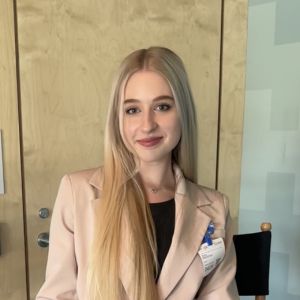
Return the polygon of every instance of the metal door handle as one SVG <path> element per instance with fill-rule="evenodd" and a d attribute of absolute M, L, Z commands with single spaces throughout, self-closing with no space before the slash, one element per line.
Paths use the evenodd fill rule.
<path fill-rule="evenodd" d="M 48 232 L 45 232 L 41 233 L 38 235 L 37 242 L 38 245 L 43 248 L 48 247 L 49 243 L 49 234 Z"/>
<path fill-rule="evenodd" d="M 43 219 L 44 219 L 48 218 L 50 213 L 48 208 L 41 208 L 39 211 L 39 217 Z"/>

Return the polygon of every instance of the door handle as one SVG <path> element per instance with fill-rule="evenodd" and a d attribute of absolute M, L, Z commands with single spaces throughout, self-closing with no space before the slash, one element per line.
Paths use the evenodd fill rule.
<path fill-rule="evenodd" d="M 43 219 L 44 219 L 48 218 L 50 213 L 48 208 L 41 208 L 39 211 L 39 217 Z"/>
<path fill-rule="evenodd" d="M 44 248 L 48 247 L 49 243 L 49 234 L 48 232 L 44 232 L 39 234 L 37 239 L 37 243 L 39 247 Z"/>

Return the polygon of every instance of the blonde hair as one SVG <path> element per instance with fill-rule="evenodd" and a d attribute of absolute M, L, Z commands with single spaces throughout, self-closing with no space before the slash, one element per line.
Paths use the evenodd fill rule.
<path fill-rule="evenodd" d="M 92 248 L 89 269 L 89 285 L 90 299 L 96 300 L 118 300 L 122 298 L 122 286 L 119 279 L 120 269 L 121 240 L 128 241 L 134 264 L 134 270 L 132 286 L 135 300 L 149 300 L 158 299 L 154 276 L 157 271 L 156 244 L 155 232 L 150 210 L 142 189 L 135 176 L 136 168 L 134 156 L 127 148 L 122 138 L 122 125 L 119 117 L 121 101 L 124 93 L 124 88 L 131 75 L 140 70 L 147 70 L 154 71 L 163 76 L 170 85 L 175 101 L 181 124 L 182 134 L 179 142 L 172 153 L 173 162 L 179 165 L 185 177 L 195 182 L 197 181 L 197 126 L 195 110 L 193 99 L 184 65 L 179 57 L 169 49 L 161 47 L 153 47 L 135 51 L 125 58 L 121 65 L 113 85 L 105 134 L 104 164 L 103 171 L 103 187 L 100 204 L 96 212 L 94 242 Z M 129 231 L 125 232 L 123 223 L 128 224 Z"/>

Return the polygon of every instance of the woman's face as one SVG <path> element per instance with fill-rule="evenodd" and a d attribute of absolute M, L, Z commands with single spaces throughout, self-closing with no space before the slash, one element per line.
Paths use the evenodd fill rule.
<path fill-rule="evenodd" d="M 169 85 L 163 77 L 157 73 L 152 71 L 146 71 L 142 70 L 135 73 L 130 77 L 125 87 L 124 94 L 124 98 L 121 105 L 121 120 L 123 126 L 122 135 L 124 142 L 130 152 L 131 152 L 143 163 L 160 162 L 171 159 L 171 153 L 178 143 L 181 136 L 181 126 L 174 98 Z"/>

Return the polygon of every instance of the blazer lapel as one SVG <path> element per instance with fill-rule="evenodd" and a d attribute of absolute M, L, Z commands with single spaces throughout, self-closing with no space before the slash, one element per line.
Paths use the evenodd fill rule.
<path fill-rule="evenodd" d="M 196 255 L 199 249 L 204 235 L 211 220 L 209 216 L 200 209 L 203 207 L 211 204 L 210 200 L 202 193 L 198 187 L 184 179 L 179 169 L 175 167 L 177 186 L 175 197 L 175 227 L 171 245 L 163 266 L 158 282 L 158 289 L 161 299 L 166 299 L 175 287 L 186 271 L 189 267 Z"/>

